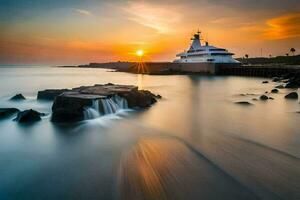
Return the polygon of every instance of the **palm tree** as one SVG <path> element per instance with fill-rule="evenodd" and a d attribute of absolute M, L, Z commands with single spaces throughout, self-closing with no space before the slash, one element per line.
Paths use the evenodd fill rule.
<path fill-rule="evenodd" d="M 294 57 L 295 50 L 296 52 L 295 48 L 291 48 L 290 51 L 293 55 Z"/>

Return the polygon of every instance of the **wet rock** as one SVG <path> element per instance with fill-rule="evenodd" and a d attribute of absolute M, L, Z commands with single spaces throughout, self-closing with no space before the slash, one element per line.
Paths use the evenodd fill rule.
<path fill-rule="evenodd" d="M 20 111 L 16 108 L 0 108 L 0 119 L 2 119 L 10 116 Z"/>
<path fill-rule="evenodd" d="M 97 100 L 113 98 L 116 96 L 123 98 L 127 101 L 129 108 L 146 108 L 150 106 L 155 103 L 160 96 L 154 94 L 149 91 L 145 90 L 138 90 L 137 86 L 127 85 L 115 85 L 111 83 L 103 85 L 85 86 L 71 89 L 71 91 L 65 92 L 56 97 L 53 104 L 52 109 L 52 122 L 73 122 L 80 121 L 84 119 L 84 108 L 92 106 L 94 101 Z M 104 107 L 101 104 L 100 107 Z"/>
<path fill-rule="evenodd" d="M 280 91 L 277 89 L 273 89 L 272 88 L 271 93 L 278 93 Z"/>
<path fill-rule="evenodd" d="M 240 102 L 235 102 L 235 104 L 244 105 L 246 106 L 253 105 L 253 104 L 247 101 L 238 101 Z"/>
<path fill-rule="evenodd" d="M 10 100 L 15 100 L 13 101 L 18 100 L 25 100 L 25 97 L 21 94 L 16 94 L 16 95 L 10 98 Z"/>
<path fill-rule="evenodd" d="M 42 100 L 54 100 L 55 98 L 56 97 L 61 94 L 65 92 L 71 91 L 68 89 L 46 89 L 48 90 L 38 91 L 37 98 L 37 99 Z"/>
<path fill-rule="evenodd" d="M 265 95 L 261 95 L 260 98 L 260 100 L 268 100 L 269 98 L 269 97 Z"/>
<path fill-rule="evenodd" d="M 262 81 L 263 84 L 269 83 L 269 81 Z"/>
<path fill-rule="evenodd" d="M 284 97 L 287 99 L 298 99 L 298 95 L 297 92 L 292 92 L 288 94 Z"/>
<path fill-rule="evenodd" d="M 35 122 L 41 120 L 41 116 L 43 116 L 46 114 L 38 112 L 34 110 L 30 109 L 31 110 L 27 110 L 19 112 L 17 116 L 14 120 L 20 123 L 30 123 Z"/>

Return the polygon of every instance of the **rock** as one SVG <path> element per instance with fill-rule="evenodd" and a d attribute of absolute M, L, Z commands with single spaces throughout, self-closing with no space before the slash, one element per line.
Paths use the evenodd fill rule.
<path fill-rule="evenodd" d="M 54 100 L 55 98 L 56 97 L 61 94 L 65 92 L 71 91 L 68 89 L 46 89 L 48 90 L 38 91 L 37 98 L 37 99 L 42 100 Z"/>
<path fill-rule="evenodd" d="M 269 97 L 265 95 L 261 95 L 263 96 L 260 96 L 260 100 L 268 100 L 269 98 Z"/>
<path fill-rule="evenodd" d="M 287 99 L 298 99 L 298 95 L 297 92 L 292 92 L 288 94 L 284 97 Z"/>
<path fill-rule="evenodd" d="M 263 84 L 269 83 L 269 81 L 262 81 Z"/>
<path fill-rule="evenodd" d="M 278 93 L 280 91 L 277 89 L 273 89 L 272 88 L 271 93 Z"/>
<path fill-rule="evenodd" d="M 281 80 L 279 77 L 275 77 L 271 80 L 274 82 L 277 82 Z"/>
<path fill-rule="evenodd" d="M 280 89 L 283 89 L 284 87 L 284 85 L 279 85 L 274 88 Z"/>
<path fill-rule="evenodd" d="M 35 122 L 41 120 L 41 116 L 43 116 L 46 114 L 38 112 L 34 110 L 30 109 L 31 110 L 27 110 L 19 112 L 17 116 L 14 120 L 20 123 L 26 123 Z"/>
<path fill-rule="evenodd" d="M 269 97 L 270 100 L 274 100 L 274 98 L 273 97 Z"/>
<path fill-rule="evenodd" d="M 256 98 L 251 99 L 254 101 L 255 101 L 259 100 Z"/>
<path fill-rule="evenodd" d="M 16 95 L 10 98 L 10 100 L 25 100 L 25 97 L 21 94 L 16 94 Z"/>
<path fill-rule="evenodd" d="M 103 101 L 109 99 L 113 100 L 117 96 L 126 100 L 129 108 L 146 108 L 150 106 L 155 103 L 160 96 L 154 94 L 149 91 L 145 90 L 138 90 L 138 87 L 130 85 L 115 85 L 110 83 L 103 85 L 85 86 L 79 87 L 63 93 L 56 97 L 53 104 L 52 109 L 52 116 L 51 120 L 54 122 L 75 122 L 80 121 L 84 119 L 84 111 L 86 107 L 91 107 L 96 100 L 100 100 L 99 107 L 99 111 L 103 112 L 104 108 Z"/>
<path fill-rule="evenodd" d="M 16 108 L 0 108 L 0 119 L 11 116 L 12 115 L 20 111 Z"/>
<path fill-rule="evenodd" d="M 268 94 L 268 91 L 265 91 L 265 94 Z"/>
<path fill-rule="evenodd" d="M 253 105 L 253 104 L 247 101 L 238 101 L 240 102 L 235 102 L 235 104 L 244 105 L 246 106 Z"/>

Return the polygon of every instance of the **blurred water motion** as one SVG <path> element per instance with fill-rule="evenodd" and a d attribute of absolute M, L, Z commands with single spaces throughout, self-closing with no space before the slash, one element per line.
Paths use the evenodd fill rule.
<path fill-rule="evenodd" d="M 115 114 L 81 122 L 77 124 L 61 125 L 51 124 L 49 114 L 41 121 L 29 126 L 21 126 L 12 120 L 14 116 L 0 121 L 0 199 L 213 199 L 300 199 L 300 144 L 299 103 L 295 101 L 286 101 L 283 96 L 291 90 L 282 90 L 277 94 L 269 94 L 276 99 L 265 102 L 251 100 L 274 88 L 275 83 L 261 84 L 261 78 L 196 76 L 151 76 L 112 72 L 102 69 L 46 68 L 0 68 L 0 75 L 0 91 L 0 107 L 15 107 L 21 110 L 32 108 L 38 111 L 50 114 L 52 102 L 39 101 L 35 99 L 38 90 L 49 88 L 70 88 L 79 86 L 106 83 L 131 84 L 138 85 L 140 89 L 147 89 L 164 97 L 159 102 L 149 109 L 142 111 L 122 110 Z M 28 99 L 21 102 L 12 102 L 7 99 L 17 93 L 22 93 Z M 248 107 L 235 104 L 236 101 L 249 101 L 256 105 Z"/>

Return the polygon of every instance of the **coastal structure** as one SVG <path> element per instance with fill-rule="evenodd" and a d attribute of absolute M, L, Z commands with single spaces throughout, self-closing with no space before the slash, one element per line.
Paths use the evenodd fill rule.
<path fill-rule="evenodd" d="M 192 43 L 189 49 L 175 56 L 180 58 L 175 60 L 172 62 L 177 64 L 172 66 L 177 70 L 185 72 L 206 72 L 214 74 L 219 66 L 225 67 L 239 66 L 240 62 L 236 60 L 232 57 L 234 54 L 225 49 L 209 45 L 207 41 L 203 46 L 201 43 L 201 32 L 198 31 L 192 38 Z"/>

